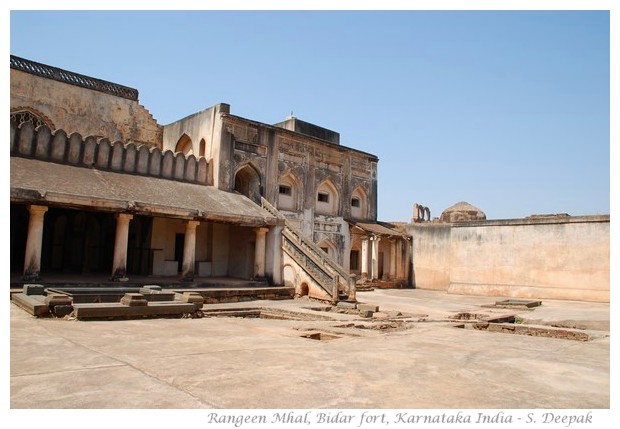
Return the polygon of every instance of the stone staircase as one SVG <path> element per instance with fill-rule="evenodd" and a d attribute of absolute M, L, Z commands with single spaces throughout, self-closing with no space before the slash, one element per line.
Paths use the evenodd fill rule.
<path fill-rule="evenodd" d="M 282 213 L 281 213 L 266 200 L 261 197 L 261 206 L 271 214 L 284 222 L 283 237 L 283 251 L 293 259 L 301 270 L 311 277 L 320 288 L 331 297 L 334 304 L 341 300 L 355 301 L 355 282 L 346 271 L 314 243 L 303 235 L 301 231 L 291 224 Z"/>

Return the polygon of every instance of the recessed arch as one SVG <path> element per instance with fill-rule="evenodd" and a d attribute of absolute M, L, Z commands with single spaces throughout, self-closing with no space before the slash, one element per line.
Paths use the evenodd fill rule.
<path fill-rule="evenodd" d="M 295 269 L 289 264 L 285 264 L 283 268 L 283 282 L 286 287 L 295 287 L 296 285 L 296 278 L 297 274 Z"/>
<path fill-rule="evenodd" d="M 327 239 L 323 239 L 316 245 L 323 250 L 328 256 L 335 260 L 337 259 L 337 248 L 335 245 L 331 240 Z"/>
<path fill-rule="evenodd" d="M 301 198 L 301 194 L 300 190 L 302 189 L 301 185 L 298 179 L 290 171 L 281 176 L 278 182 L 278 209 L 285 210 L 296 211 L 299 209 Z"/>
<path fill-rule="evenodd" d="M 366 192 L 361 186 L 356 188 L 351 195 L 351 214 L 352 218 L 359 219 L 364 219 L 368 217 L 368 198 Z"/>
<path fill-rule="evenodd" d="M 193 154 L 193 144 L 191 139 L 188 135 L 184 133 L 179 139 L 175 147 L 175 152 L 181 152 L 187 155 Z"/>
<path fill-rule="evenodd" d="M 206 143 L 204 138 L 200 140 L 199 145 L 199 155 L 200 157 L 204 157 L 205 156 L 206 148 Z"/>
<path fill-rule="evenodd" d="M 316 210 L 317 214 L 320 214 L 337 216 L 339 212 L 339 193 L 336 187 L 329 178 L 318 185 L 316 195 Z"/>
<path fill-rule="evenodd" d="M 256 168 L 250 163 L 248 163 L 236 170 L 234 181 L 234 190 L 249 198 L 255 202 L 260 204 L 260 199 L 262 195 L 262 182 L 260 174 Z"/>
<path fill-rule="evenodd" d="M 299 290 L 298 295 L 302 297 L 304 296 L 308 296 L 309 294 L 309 288 L 308 283 L 304 282 L 302 283 L 301 284 Z"/>

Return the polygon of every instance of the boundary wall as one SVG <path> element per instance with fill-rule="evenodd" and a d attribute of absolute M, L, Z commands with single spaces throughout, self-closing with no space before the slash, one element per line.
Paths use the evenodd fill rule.
<path fill-rule="evenodd" d="M 413 283 L 416 288 L 423 289 L 445 290 L 449 293 L 524 298 L 609 302 L 610 298 L 610 215 L 605 215 L 591 216 L 555 216 L 505 220 L 477 221 L 448 224 L 435 223 L 409 224 L 406 229 L 412 235 Z"/>

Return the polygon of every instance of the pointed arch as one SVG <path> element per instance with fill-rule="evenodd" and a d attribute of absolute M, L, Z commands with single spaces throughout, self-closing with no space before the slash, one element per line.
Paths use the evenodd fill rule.
<path fill-rule="evenodd" d="M 204 157 L 206 152 L 206 142 L 204 138 L 202 138 L 199 143 L 199 151 L 198 156 L 200 157 Z"/>
<path fill-rule="evenodd" d="M 234 190 L 244 195 L 257 203 L 260 203 L 260 199 L 262 195 L 262 179 L 258 169 L 250 163 L 247 163 L 236 170 L 234 180 Z"/>
<path fill-rule="evenodd" d="M 339 214 L 339 193 L 336 187 L 330 179 L 326 179 L 318 185 L 316 193 L 316 210 L 317 214 L 331 215 L 336 216 Z"/>
<path fill-rule="evenodd" d="M 357 219 L 364 219 L 368 218 L 368 198 L 366 193 L 363 187 L 359 186 L 355 188 L 351 195 L 351 214 L 352 218 Z"/>
<path fill-rule="evenodd" d="M 285 210 L 295 211 L 299 210 L 301 199 L 301 191 L 302 187 L 300 182 L 294 174 L 290 170 L 279 178 L 278 185 L 278 209 Z"/>
<path fill-rule="evenodd" d="M 175 147 L 175 152 L 181 152 L 186 155 L 187 155 L 193 154 L 193 144 L 191 139 L 188 135 L 184 133 L 179 139 Z"/>

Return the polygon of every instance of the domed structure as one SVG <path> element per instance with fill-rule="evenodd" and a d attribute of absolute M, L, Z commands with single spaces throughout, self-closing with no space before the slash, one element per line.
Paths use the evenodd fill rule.
<path fill-rule="evenodd" d="M 440 221 L 450 223 L 482 220 L 486 220 L 486 214 L 476 207 L 466 202 L 460 202 L 443 211 L 440 217 Z"/>

